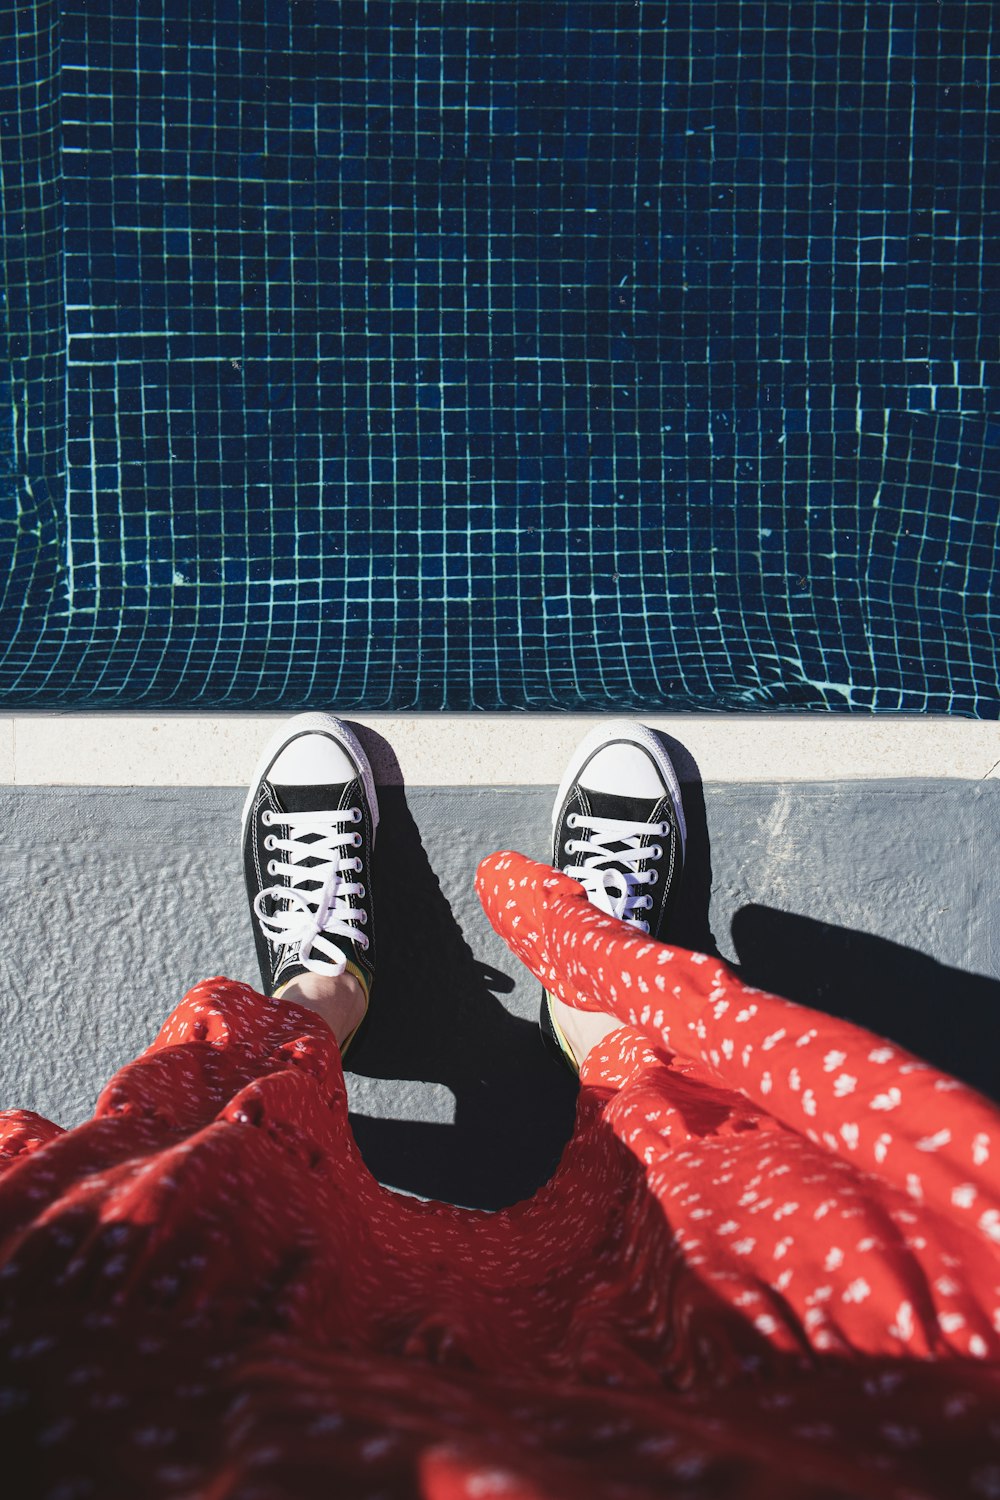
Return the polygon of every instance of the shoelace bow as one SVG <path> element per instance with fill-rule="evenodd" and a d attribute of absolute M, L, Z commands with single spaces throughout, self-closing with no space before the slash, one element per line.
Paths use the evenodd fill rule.
<path fill-rule="evenodd" d="M 571 813 L 566 821 L 569 828 L 583 828 L 588 834 L 587 838 L 568 840 L 565 846 L 567 853 L 584 856 L 582 863 L 567 865 L 564 871 L 583 885 L 592 903 L 601 910 L 645 932 L 649 931 L 649 924 L 635 915 L 638 910 L 651 910 L 654 904 L 652 896 L 641 893 L 639 887 L 656 884 L 658 877 L 656 869 L 638 870 L 639 863 L 662 858 L 663 850 L 659 844 L 648 845 L 645 841 L 652 836 L 666 837 L 671 833 L 668 823 L 650 824 Z"/>
<path fill-rule="evenodd" d="M 252 906 L 263 931 L 274 947 L 289 946 L 297 949 L 298 960 L 310 972 L 338 977 L 346 969 L 347 956 L 331 938 L 340 937 L 367 949 L 370 941 L 360 928 L 367 922 L 367 912 L 352 901 L 365 896 L 365 886 L 347 877 L 363 870 L 362 861 L 345 852 L 362 844 L 361 835 L 342 825 L 360 823 L 362 815 L 359 807 L 316 813 L 276 813 L 266 809 L 261 816 L 265 826 L 283 825 L 289 832 L 283 839 L 270 834 L 264 840 L 265 848 L 284 852 L 286 858 L 269 860 L 267 874 L 289 876 L 289 885 L 274 885 L 259 891 Z M 263 906 L 268 897 L 277 907 L 268 915 Z M 326 955 L 326 959 L 311 956 L 314 950 Z"/>

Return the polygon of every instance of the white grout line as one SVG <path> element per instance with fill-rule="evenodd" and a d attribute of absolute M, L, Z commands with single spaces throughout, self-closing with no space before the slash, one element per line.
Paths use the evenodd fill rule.
<path fill-rule="evenodd" d="M 809 781 L 860 779 L 1000 777 L 1000 723 L 933 717 L 748 714 L 724 715 L 647 716 L 644 722 L 678 742 L 689 754 L 675 757 L 683 780 L 696 771 L 708 782 Z M 245 786 L 262 746 L 284 715 L 233 716 L 33 713 L 0 720 L 0 785 L 154 786 Z M 601 718 L 574 715 L 482 714 L 387 715 L 344 716 L 362 729 L 378 780 L 420 786 L 556 785 L 575 745 Z"/>

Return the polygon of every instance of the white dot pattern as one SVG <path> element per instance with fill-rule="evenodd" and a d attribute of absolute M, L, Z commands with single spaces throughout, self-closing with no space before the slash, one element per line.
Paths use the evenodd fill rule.
<path fill-rule="evenodd" d="M 27 1112 L 0 1114 L 0 1429 L 9 1471 L 23 1458 L 47 1495 L 286 1495 L 575 1497 L 891 1495 L 911 1499 L 992 1493 L 1000 1426 L 1000 1195 L 991 1165 L 1000 1119 L 986 1100 L 871 1034 L 745 986 L 718 960 L 656 943 L 591 908 L 576 882 L 510 852 L 481 865 L 477 888 L 492 922 L 538 978 L 568 1004 L 612 1012 L 623 1024 L 585 1062 L 576 1129 L 555 1177 L 531 1200 L 495 1214 L 400 1198 L 366 1172 L 350 1133 L 338 1048 L 312 1013 L 220 978 L 198 985 L 167 1021 L 153 1046 L 108 1083 L 91 1121 L 67 1133 Z"/>

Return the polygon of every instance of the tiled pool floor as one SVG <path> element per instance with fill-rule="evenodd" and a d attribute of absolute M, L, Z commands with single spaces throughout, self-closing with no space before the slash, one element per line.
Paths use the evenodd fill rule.
<path fill-rule="evenodd" d="M 0 693 L 8 707 L 314 707 L 324 696 L 355 708 L 602 711 L 619 704 L 681 710 L 935 711 L 995 717 L 1000 423 L 997 418 L 995 98 L 996 7 L 983 0 L 874 4 L 732 0 L 316 4 L 39 2 L 8 6 L 0 62 L 5 335 L 0 351 L 4 461 L 0 510 Z"/>

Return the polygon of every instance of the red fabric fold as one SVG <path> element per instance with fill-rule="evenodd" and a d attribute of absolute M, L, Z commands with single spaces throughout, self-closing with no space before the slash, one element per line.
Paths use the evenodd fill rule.
<path fill-rule="evenodd" d="M 623 1025 L 586 1059 L 575 1133 L 555 1176 L 532 1200 L 493 1214 L 406 1199 L 378 1186 L 352 1141 L 338 1050 L 314 1013 L 219 978 L 197 986 L 167 1021 L 152 1048 L 109 1081 L 92 1120 L 66 1133 L 27 1113 L 0 1116 L 0 1429 L 8 1471 L 32 1474 L 35 1494 L 111 1497 L 478 1496 L 628 1500 L 649 1496 L 980 1496 L 996 1493 L 1000 1376 L 1000 1197 L 994 1165 L 1000 1118 L 988 1102 L 878 1037 L 748 988 L 718 960 L 653 943 L 592 909 L 577 883 L 519 855 L 502 852 L 481 865 L 477 884 L 491 921 L 542 982 L 571 1004 L 612 1012 Z"/>

